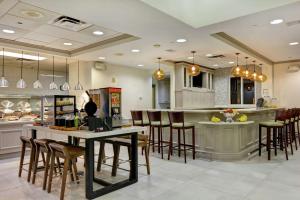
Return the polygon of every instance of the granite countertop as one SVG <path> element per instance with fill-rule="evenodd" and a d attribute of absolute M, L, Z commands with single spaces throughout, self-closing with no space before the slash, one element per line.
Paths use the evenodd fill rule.
<path fill-rule="evenodd" d="M 0 125 L 6 125 L 21 124 L 28 124 L 33 123 L 33 121 L 29 121 L 23 120 L 25 121 L 21 120 L 18 120 L 14 121 L 0 121 Z"/>
<path fill-rule="evenodd" d="M 232 123 L 225 122 L 221 121 L 223 122 L 218 122 L 204 121 L 200 121 L 202 122 L 198 122 L 198 124 L 205 125 L 223 125 L 221 126 L 226 125 L 244 125 L 253 124 L 254 122 L 254 121 L 238 122 L 230 122 Z"/>

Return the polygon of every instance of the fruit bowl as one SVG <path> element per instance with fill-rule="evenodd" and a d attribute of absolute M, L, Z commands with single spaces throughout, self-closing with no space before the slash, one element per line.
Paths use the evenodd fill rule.
<path fill-rule="evenodd" d="M 234 122 L 233 118 L 239 113 L 237 112 L 232 109 L 228 109 L 226 110 L 222 112 L 221 112 L 224 116 L 226 118 L 226 122 L 229 123 L 230 123 Z"/>

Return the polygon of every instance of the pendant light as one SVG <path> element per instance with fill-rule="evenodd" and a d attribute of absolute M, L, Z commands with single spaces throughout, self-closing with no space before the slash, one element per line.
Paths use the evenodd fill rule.
<path fill-rule="evenodd" d="M 261 72 L 258 76 L 257 80 L 260 82 L 265 82 L 267 80 L 267 76 L 266 75 L 262 73 L 262 64 L 260 64 L 261 70 Z"/>
<path fill-rule="evenodd" d="M 253 63 L 254 67 L 253 72 L 251 75 L 250 79 L 254 81 L 257 81 L 258 75 L 256 71 L 256 62 L 254 59 Z"/>
<path fill-rule="evenodd" d="M 236 65 L 237 66 L 233 67 L 232 72 L 231 71 L 232 76 L 237 77 L 241 77 L 243 73 L 242 67 L 240 66 L 239 65 L 239 57 L 240 53 L 236 53 Z"/>
<path fill-rule="evenodd" d="M 53 57 L 52 72 L 52 81 L 49 86 L 49 89 L 52 90 L 57 90 L 58 88 L 57 84 L 55 82 L 54 78 L 55 74 L 54 69 L 54 55 Z"/>
<path fill-rule="evenodd" d="M 35 82 L 33 84 L 33 88 L 36 89 L 42 89 L 43 87 L 40 81 L 39 80 L 40 65 L 39 62 L 39 54 L 38 52 L 37 67 L 37 78 Z"/>
<path fill-rule="evenodd" d="M 163 80 L 165 78 L 165 74 L 163 70 L 160 69 L 160 63 L 161 57 L 156 58 L 158 59 L 159 67 L 154 73 L 153 76 L 156 80 Z"/>
<path fill-rule="evenodd" d="M 2 54 L 3 52 L 2 59 L 2 75 L 0 79 L 0 87 L 3 88 L 8 87 L 8 82 L 6 78 L 5 77 L 5 71 L 4 67 L 5 69 L 4 62 L 5 58 L 4 53 L 4 49 L 3 47 Z"/>
<path fill-rule="evenodd" d="M 65 91 L 66 91 L 70 90 L 70 87 L 68 81 L 68 77 L 67 79 L 68 75 L 68 62 L 66 57 L 66 62 L 65 71 L 66 69 L 65 74 L 65 82 L 62 86 L 62 90 Z"/>
<path fill-rule="evenodd" d="M 21 65 L 21 76 L 18 82 L 17 83 L 16 87 L 22 89 L 26 88 L 26 83 L 23 78 L 23 52 L 22 50 Z"/>
<path fill-rule="evenodd" d="M 195 76 L 199 75 L 201 71 L 200 72 L 200 67 L 197 65 L 195 65 L 194 59 L 196 51 L 191 51 L 191 52 L 193 55 L 193 65 L 192 65 L 187 68 L 188 72 L 189 75 L 191 76 Z"/>
<path fill-rule="evenodd" d="M 77 69 L 78 73 L 78 81 L 75 87 L 75 90 L 83 90 L 83 86 L 81 84 L 79 80 L 79 59 L 78 61 L 78 65 Z"/>
<path fill-rule="evenodd" d="M 248 68 L 248 58 L 250 57 L 245 57 L 246 63 L 245 64 L 246 68 L 242 73 L 243 78 L 246 79 L 250 79 L 250 72 Z"/>

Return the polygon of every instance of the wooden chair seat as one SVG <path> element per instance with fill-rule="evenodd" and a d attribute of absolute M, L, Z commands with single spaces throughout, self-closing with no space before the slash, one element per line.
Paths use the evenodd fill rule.
<path fill-rule="evenodd" d="M 268 121 L 264 122 L 260 122 L 259 125 L 263 127 L 283 127 L 284 126 L 284 122 L 278 121 Z"/>
<path fill-rule="evenodd" d="M 186 123 L 172 123 L 172 128 L 182 128 L 180 129 L 185 128 L 189 129 L 195 126 L 193 125 L 195 124 L 188 122 L 184 122 Z"/>

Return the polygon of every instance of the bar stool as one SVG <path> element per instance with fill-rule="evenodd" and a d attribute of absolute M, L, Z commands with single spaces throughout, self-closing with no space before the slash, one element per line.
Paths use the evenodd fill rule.
<path fill-rule="evenodd" d="M 30 154 L 28 171 L 27 182 L 31 182 L 30 181 L 32 170 L 33 165 L 35 157 L 35 151 L 36 151 L 34 143 L 32 138 L 23 136 L 21 136 L 20 139 L 22 143 L 21 148 L 21 154 L 20 158 L 19 171 L 18 175 L 20 178 L 23 170 L 24 160 L 26 148 L 29 148 L 30 150 Z"/>
<path fill-rule="evenodd" d="M 284 135 L 285 122 L 287 118 L 286 111 L 282 110 L 277 110 L 279 111 L 276 111 L 275 121 L 271 121 L 261 122 L 259 124 L 259 156 L 261 156 L 261 152 L 262 146 L 266 146 L 268 153 L 268 160 L 272 159 L 271 158 L 271 142 L 273 143 L 273 147 L 275 150 L 275 157 L 277 154 L 277 141 L 279 137 L 280 146 L 281 150 L 283 147 L 285 151 L 286 159 L 288 160 L 287 146 L 288 140 L 287 132 L 286 131 Z M 262 143 L 262 128 L 266 128 L 267 130 L 267 134 L 266 143 Z M 273 129 L 273 140 L 271 140 L 271 132 Z M 291 151 L 293 155 L 293 153 L 292 144 L 291 146 Z"/>
<path fill-rule="evenodd" d="M 133 124 L 133 126 L 141 126 L 143 127 L 148 126 L 150 125 L 148 120 L 145 120 L 143 117 L 143 112 L 141 111 L 131 111 L 132 120 Z"/>
<path fill-rule="evenodd" d="M 169 147 L 168 160 L 170 159 L 170 155 L 173 154 L 173 149 L 178 149 L 178 154 L 179 158 L 180 156 L 181 150 L 182 152 L 181 146 L 183 146 L 184 156 L 185 164 L 186 162 L 186 151 L 192 149 L 193 157 L 194 160 L 195 158 L 195 127 L 192 123 L 186 122 L 185 123 L 184 116 L 184 112 L 177 112 L 173 111 L 175 112 L 168 112 L 168 115 L 170 123 L 170 143 Z M 185 131 L 189 129 L 193 130 L 192 131 L 192 144 L 186 144 L 186 133 Z M 177 146 L 173 146 L 173 131 L 174 129 L 177 130 L 178 138 L 178 142 L 177 140 L 178 145 Z M 182 129 L 183 137 L 183 143 L 182 145 L 181 138 L 181 131 Z M 191 147 L 189 149 L 185 148 L 187 147 Z"/>
<path fill-rule="evenodd" d="M 150 123 L 149 145 L 149 149 L 152 144 L 152 149 L 154 153 L 155 151 L 155 144 L 158 146 L 158 153 L 161 153 L 161 157 L 163 160 L 163 148 L 170 145 L 168 141 L 164 141 L 162 136 L 163 132 L 163 128 L 168 128 L 170 127 L 170 123 L 167 121 L 163 121 L 162 118 L 161 111 L 147 111 L 148 118 Z M 158 132 L 157 131 L 158 141 L 159 142 L 155 143 L 155 128 L 157 128 Z M 166 143 L 169 144 L 164 146 L 164 145 L 162 144 Z"/>
<path fill-rule="evenodd" d="M 76 159 L 81 156 L 84 155 L 85 151 L 83 147 L 77 146 L 73 146 L 66 143 L 49 143 L 49 145 L 51 152 L 50 172 L 49 176 L 48 189 L 48 193 L 52 192 L 51 191 L 52 182 L 54 167 L 55 161 L 55 157 L 58 157 L 64 159 L 64 165 L 62 179 L 61 189 L 60 196 L 60 200 L 64 200 L 64 195 L 66 182 L 67 174 L 68 170 L 73 168 L 73 173 L 71 173 L 71 179 L 73 174 L 74 175 L 76 179 L 77 183 L 79 183 L 79 178 L 77 172 Z"/>
<path fill-rule="evenodd" d="M 46 155 L 46 159 L 44 162 L 44 169 L 43 186 L 43 190 L 45 190 L 47 181 L 49 168 L 51 153 L 50 146 L 49 148 L 49 143 L 53 143 L 57 142 L 55 140 L 47 139 L 36 139 L 35 138 L 34 143 L 36 147 L 35 159 L 33 167 L 33 173 L 32 184 L 35 184 L 36 174 L 39 167 L 38 168 L 39 157 L 40 153 L 43 157 L 43 161 L 44 159 L 44 152 Z M 58 168 L 60 175 L 61 173 L 60 162 L 58 157 L 56 157 L 57 164 L 56 167 Z"/>
<path fill-rule="evenodd" d="M 288 144 L 292 145 L 293 142 L 295 142 L 295 147 L 296 151 L 298 149 L 297 144 L 295 129 L 295 122 L 293 114 L 294 114 L 292 109 L 288 109 L 286 112 L 285 129 L 288 134 Z"/>
<path fill-rule="evenodd" d="M 296 141 L 298 136 L 299 144 L 300 146 L 300 140 L 299 125 L 299 115 L 300 113 L 298 108 L 294 108 L 292 109 L 293 125 L 293 129 L 295 137 Z"/>

